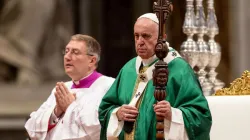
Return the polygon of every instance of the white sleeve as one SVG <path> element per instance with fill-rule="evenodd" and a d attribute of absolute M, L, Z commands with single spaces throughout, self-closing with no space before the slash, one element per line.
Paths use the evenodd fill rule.
<path fill-rule="evenodd" d="M 100 123 L 98 117 L 98 105 L 89 104 L 87 107 L 84 107 L 80 104 L 74 101 L 69 107 L 66 112 L 63 118 L 63 123 L 65 128 L 66 127 L 68 128 L 64 130 L 63 139 L 72 139 L 70 140 L 77 139 L 83 139 L 83 140 L 87 139 L 91 139 L 96 140 L 100 138 L 100 132 L 101 128 Z"/>
<path fill-rule="evenodd" d="M 56 124 L 59 120 L 59 118 L 55 115 L 54 110 L 53 110 L 50 117 L 49 122 L 50 125 L 52 125 Z"/>
<path fill-rule="evenodd" d="M 29 118 L 25 125 L 25 127 L 31 139 L 35 139 L 44 140 L 47 134 L 48 126 L 50 118 L 51 115 L 54 109 L 55 105 L 55 99 L 53 90 L 50 96 L 47 100 L 47 101 L 42 104 L 38 110 L 31 113 Z"/>
<path fill-rule="evenodd" d="M 172 112 L 172 121 L 170 122 L 169 120 L 165 119 L 164 120 L 164 136 L 166 140 L 188 140 L 188 138 L 185 127 L 183 118 L 182 111 L 179 109 L 171 107 L 173 108 L 171 108 Z"/>
<path fill-rule="evenodd" d="M 118 139 L 118 137 L 121 132 L 124 125 L 124 121 L 118 121 L 118 119 L 116 115 L 117 112 L 120 107 L 116 108 L 112 111 L 112 112 L 110 116 L 110 117 L 107 130 L 107 139 L 110 140 Z"/>

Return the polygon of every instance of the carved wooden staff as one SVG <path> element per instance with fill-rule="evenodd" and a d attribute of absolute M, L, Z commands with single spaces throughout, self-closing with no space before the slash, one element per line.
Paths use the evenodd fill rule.
<path fill-rule="evenodd" d="M 166 91 L 166 87 L 168 79 L 168 64 L 165 62 L 163 60 L 169 52 L 168 47 L 166 44 L 166 41 L 164 37 L 165 31 L 165 22 L 171 13 L 172 9 L 172 5 L 170 1 L 166 0 L 157 0 L 157 2 L 154 2 L 153 6 L 153 10 L 156 14 L 159 20 L 159 33 L 157 43 L 155 47 L 155 51 L 156 55 L 159 59 L 159 61 L 155 64 L 155 68 L 153 72 L 153 82 L 155 87 L 154 96 L 158 103 L 160 101 L 165 100 L 165 99 L 167 95 Z M 157 121 L 156 128 L 156 139 L 159 140 L 164 140 L 164 118 L 159 116 L 156 116 Z"/>

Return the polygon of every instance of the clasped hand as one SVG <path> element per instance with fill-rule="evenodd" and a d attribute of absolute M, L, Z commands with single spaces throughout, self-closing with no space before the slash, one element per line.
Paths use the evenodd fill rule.
<path fill-rule="evenodd" d="M 127 105 L 125 105 L 125 104 L 121 106 L 118 110 L 116 114 L 119 121 L 126 121 L 133 122 L 135 121 L 138 114 L 138 109 L 135 107 Z"/>
<path fill-rule="evenodd" d="M 121 106 L 118 110 L 116 114 L 119 121 L 126 121 L 133 122 L 135 121 L 138 114 L 138 109 L 135 107 L 127 105 L 125 105 L 125 104 Z M 156 104 L 153 105 L 154 109 L 154 113 L 155 112 L 157 116 L 163 117 L 169 120 L 170 122 L 172 119 L 172 115 L 171 106 L 169 102 L 164 100 L 165 101 L 161 101 Z"/>
<path fill-rule="evenodd" d="M 58 82 L 56 85 L 56 92 L 53 94 L 55 94 L 56 102 L 56 107 L 54 111 L 56 116 L 58 117 L 59 116 L 63 113 L 66 112 L 67 109 L 70 104 L 74 101 L 75 101 L 76 97 L 75 94 L 71 94 L 63 82 Z"/>
<path fill-rule="evenodd" d="M 163 117 L 168 120 L 171 121 L 172 119 L 172 115 L 171 106 L 169 102 L 164 100 L 162 101 L 161 101 L 153 105 L 154 109 L 155 112 L 157 116 Z"/>

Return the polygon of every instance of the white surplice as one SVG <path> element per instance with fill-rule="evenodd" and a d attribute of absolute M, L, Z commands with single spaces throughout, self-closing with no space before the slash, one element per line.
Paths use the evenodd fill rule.
<path fill-rule="evenodd" d="M 29 135 L 32 140 L 98 140 L 100 136 L 100 131 L 101 127 L 98 118 L 98 108 L 102 98 L 110 87 L 114 81 L 114 79 L 110 77 L 105 76 L 101 76 L 88 88 L 81 88 L 71 89 L 73 82 L 71 81 L 65 83 L 65 84 L 71 93 L 76 93 L 76 99 L 67 109 L 64 115 L 60 118 L 55 119 L 53 112 L 56 105 L 55 97 L 54 95 L 55 89 L 53 89 L 51 94 L 47 101 L 42 104 L 40 108 L 36 111 L 31 113 L 30 118 L 26 123 L 25 127 Z M 48 132 L 48 127 L 49 123 L 55 123 L 57 125 Z"/>

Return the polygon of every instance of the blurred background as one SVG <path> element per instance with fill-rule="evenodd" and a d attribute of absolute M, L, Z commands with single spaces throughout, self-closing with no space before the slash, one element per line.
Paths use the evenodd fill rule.
<path fill-rule="evenodd" d="M 57 81 L 62 81 L 71 80 L 64 74 L 62 51 L 70 39 L 71 36 L 78 33 L 90 35 L 98 40 L 102 47 L 102 54 L 100 64 L 98 70 L 102 73 L 115 78 L 118 73 L 120 68 L 129 60 L 135 56 L 133 30 L 133 26 L 137 18 L 141 15 L 148 12 L 152 12 L 152 0 L 1 0 L 0 3 L 0 140 L 17 140 L 25 139 L 27 136 L 23 126 L 30 113 L 35 110 L 46 100 Z M 215 0 L 215 8 L 219 29 L 219 33 L 214 39 L 220 44 L 222 51 L 222 57 L 219 65 L 217 69 L 219 79 L 226 83 L 227 88 L 235 78 L 239 78 L 244 70 L 250 70 L 250 65 L 248 55 L 250 52 L 250 33 L 250 13 L 250 0 Z M 167 40 L 174 49 L 179 50 L 182 43 L 186 40 L 186 36 L 182 30 L 186 8 L 186 2 L 183 0 L 173 0 L 174 10 L 171 16 L 167 22 Z"/>

